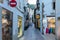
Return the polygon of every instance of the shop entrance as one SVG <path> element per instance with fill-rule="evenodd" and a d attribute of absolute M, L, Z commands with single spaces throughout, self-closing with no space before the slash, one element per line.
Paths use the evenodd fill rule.
<path fill-rule="evenodd" d="M 12 27 L 13 17 L 13 13 L 3 8 L 2 9 L 2 40 L 12 40 Z"/>
<path fill-rule="evenodd" d="M 51 33 L 55 34 L 55 17 L 47 17 L 47 26 L 49 30 L 49 33 Z"/>

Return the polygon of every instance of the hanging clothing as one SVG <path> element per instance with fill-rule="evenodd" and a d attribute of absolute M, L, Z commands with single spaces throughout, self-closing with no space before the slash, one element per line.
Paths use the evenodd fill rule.
<path fill-rule="evenodd" d="M 47 27 L 46 29 L 46 33 L 49 33 L 49 29 Z"/>

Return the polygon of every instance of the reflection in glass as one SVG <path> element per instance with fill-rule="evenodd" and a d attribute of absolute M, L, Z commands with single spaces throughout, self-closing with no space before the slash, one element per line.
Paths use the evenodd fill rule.
<path fill-rule="evenodd" d="M 2 40 L 12 40 L 12 18 L 13 16 L 11 12 L 5 9 L 2 9 Z"/>

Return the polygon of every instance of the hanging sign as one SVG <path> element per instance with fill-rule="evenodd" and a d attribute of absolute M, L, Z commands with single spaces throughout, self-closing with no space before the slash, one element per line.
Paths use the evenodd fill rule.
<path fill-rule="evenodd" d="M 15 7 L 17 4 L 16 0 L 11 0 L 9 3 L 11 7 Z"/>
<path fill-rule="evenodd" d="M 38 13 L 36 16 L 36 19 L 40 19 L 40 15 Z"/>

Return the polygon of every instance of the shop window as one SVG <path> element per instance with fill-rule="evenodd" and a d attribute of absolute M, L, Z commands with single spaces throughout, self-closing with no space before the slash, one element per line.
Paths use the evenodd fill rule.
<path fill-rule="evenodd" d="M 22 17 L 20 16 L 18 16 L 18 38 L 22 36 Z"/>
<path fill-rule="evenodd" d="M 0 0 L 0 3 L 3 3 L 3 0 Z"/>
<path fill-rule="evenodd" d="M 52 33 L 55 34 L 55 25 L 56 21 L 55 23 L 55 17 L 47 17 L 47 24 L 48 22 L 47 27 L 50 29 L 52 29 Z"/>
<path fill-rule="evenodd" d="M 12 26 L 13 16 L 12 12 L 9 11 L 3 8 L 2 11 L 2 40 L 12 40 Z"/>
<path fill-rule="evenodd" d="M 55 2 L 53 2 L 53 8 L 55 11 Z"/>

